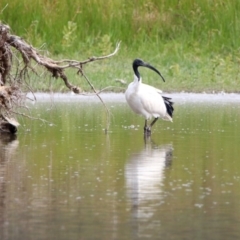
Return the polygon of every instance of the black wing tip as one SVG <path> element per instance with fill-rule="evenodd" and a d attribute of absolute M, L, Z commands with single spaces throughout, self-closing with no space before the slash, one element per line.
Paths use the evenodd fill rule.
<path fill-rule="evenodd" d="M 173 117 L 174 107 L 173 109 L 173 104 L 174 104 L 171 100 L 171 98 L 162 96 L 167 110 L 168 115 L 171 117 Z"/>

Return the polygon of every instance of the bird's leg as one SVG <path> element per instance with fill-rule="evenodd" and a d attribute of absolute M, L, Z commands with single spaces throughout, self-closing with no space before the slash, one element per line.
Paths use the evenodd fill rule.
<path fill-rule="evenodd" d="M 155 123 L 158 119 L 159 118 L 155 118 L 152 122 L 149 127 L 151 130 L 151 128 Z"/>
<path fill-rule="evenodd" d="M 145 121 L 144 130 L 144 134 L 149 136 L 150 134 L 151 136 L 151 127 L 147 125 L 147 118 Z"/>
<path fill-rule="evenodd" d="M 147 123 L 147 119 L 145 119 L 144 131 L 146 132 L 148 128 Z"/>
<path fill-rule="evenodd" d="M 158 119 L 159 118 L 155 118 L 148 127 L 147 124 L 147 120 L 145 120 L 144 131 L 145 134 L 150 135 L 151 135 L 151 129 L 152 127 Z"/>

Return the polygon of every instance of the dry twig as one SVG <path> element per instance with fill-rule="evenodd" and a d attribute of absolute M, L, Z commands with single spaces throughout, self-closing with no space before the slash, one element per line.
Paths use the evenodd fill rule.
<path fill-rule="evenodd" d="M 94 56 L 82 61 L 66 59 L 60 61 L 56 61 L 52 59 L 40 54 L 38 50 L 26 42 L 18 36 L 10 34 L 10 29 L 7 25 L 0 24 L 0 86 L 5 86 L 8 80 L 12 78 L 10 76 L 10 72 L 12 65 L 12 53 L 11 48 L 16 49 L 21 55 L 23 61 L 23 65 L 22 69 L 18 70 L 15 76 L 15 84 L 16 86 L 16 81 L 19 85 L 26 77 L 27 70 L 30 69 L 35 72 L 34 68 L 31 65 L 32 62 L 36 63 L 44 68 L 51 73 L 53 78 L 61 78 L 66 86 L 68 88 L 75 93 L 79 94 L 81 92 L 81 88 L 72 84 L 65 73 L 65 69 L 76 69 L 78 74 L 81 73 L 82 75 L 103 104 L 107 114 L 107 122 L 106 131 L 107 131 L 110 123 L 109 116 L 109 111 L 101 98 L 96 90 L 87 77 L 83 70 L 83 66 L 88 63 L 95 61 L 102 60 L 114 56 L 118 51 L 120 47 L 120 41 L 117 45 L 113 53 L 104 56 L 96 57 Z M 3 92 L 7 89 L 2 88 L 2 93 L 0 90 L 0 116 L 3 115 L 3 109 L 7 114 L 14 113 L 25 115 L 13 110 L 12 102 L 16 103 L 18 100 L 22 100 L 22 95 L 17 94 L 13 93 L 12 95 L 5 92 Z M 12 89 L 12 93 L 18 89 L 14 86 L 8 86 L 8 93 Z M 14 82 L 13 80 L 8 82 Z"/>

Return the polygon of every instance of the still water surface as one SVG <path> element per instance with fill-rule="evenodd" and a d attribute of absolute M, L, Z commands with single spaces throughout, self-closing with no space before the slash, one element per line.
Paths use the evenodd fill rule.
<path fill-rule="evenodd" d="M 123 95 L 105 95 L 104 99 L 111 112 L 111 121 L 110 132 L 106 135 L 103 130 L 106 124 L 106 118 L 104 110 L 97 98 L 68 95 L 38 95 L 38 103 L 29 103 L 30 113 L 48 122 L 20 118 L 21 127 L 16 138 L 1 136 L 0 141 L 0 239 L 84 239 L 214 239 L 240 239 L 240 95 L 168 94 L 175 102 L 174 123 L 159 121 L 155 124 L 151 139 L 143 139 L 143 118 L 133 114 L 126 104 Z"/>

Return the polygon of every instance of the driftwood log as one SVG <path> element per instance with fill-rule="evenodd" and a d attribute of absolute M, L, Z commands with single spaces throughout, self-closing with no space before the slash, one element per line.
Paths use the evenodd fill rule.
<path fill-rule="evenodd" d="M 65 73 L 65 69 L 69 68 L 76 69 L 77 73 L 83 75 L 90 85 L 92 89 L 98 96 L 102 102 L 104 104 L 100 97 L 95 90 L 86 76 L 83 71 L 83 66 L 87 63 L 111 57 L 117 53 L 121 44 L 119 42 L 114 52 L 108 55 L 99 57 L 91 57 L 86 60 L 82 61 L 67 59 L 56 61 L 40 54 L 38 50 L 29 44 L 20 37 L 10 33 L 10 27 L 0 23 L 0 132 L 16 133 L 19 124 L 15 118 L 19 108 L 24 100 L 24 95 L 21 89 L 21 84 L 26 76 L 27 71 L 37 72 L 32 65 L 33 63 L 43 67 L 47 72 L 51 73 L 52 77 L 62 79 L 66 87 L 73 92 L 78 94 L 81 92 L 81 88 L 72 84 Z M 21 59 L 21 64 L 19 64 L 13 68 L 14 62 L 14 56 L 13 51 L 20 53 Z"/>

